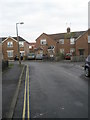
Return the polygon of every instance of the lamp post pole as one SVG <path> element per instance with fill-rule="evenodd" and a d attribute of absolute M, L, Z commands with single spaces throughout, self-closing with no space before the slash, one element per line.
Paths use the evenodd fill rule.
<path fill-rule="evenodd" d="M 25 24 L 22 22 L 18 23 L 16 23 L 16 31 L 18 44 L 18 51 L 19 63 L 21 66 L 21 60 L 20 51 L 19 42 L 18 29 L 18 24 Z"/>

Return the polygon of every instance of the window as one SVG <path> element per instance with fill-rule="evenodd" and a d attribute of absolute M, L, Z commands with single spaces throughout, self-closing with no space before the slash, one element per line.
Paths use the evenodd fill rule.
<path fill-rule="evenodd" d="M 71 53 L 75 52 L 75 48 L 70 48 L 70 53 Z"/>
<path fill-rule="evenodd" d="M 13 42 L 11 41 L 9 42 L 7 42 L 7 47 L 13 47 Z"/>
<path fill-rule="evenodd" d="M 24 56 L 25 55 L 25 51 L 20 51 L 21 56 Z"/>
<path fill-rule="evenodd" d="M 53 49 L 51 50 L 55 49 L 55 46 L 52 45 L 47 48 L 49 49 Z"/>
<path fill-rule="evenodd" d="M 46 44 L 46 39 L 42 39 L 44 40 L 41 40 L 41 45 L 46 45 L 47 43 Z"/>
<path fill-rule="evenodd" d="M 60 49 L 60 53 L 64 53 L 64 49 Z"/>
<path fill-rule="evenodd" d="M 64 39 L 60 39 L 59 42 L 60 44 L 64 44 Z"/>
<path fill-rule="evenodd" d="M 90 43 L 90 36 L 88 36 L 88 43 Z"/>
<path fill-rule="evenodd" d="M 30 44 L 29 48 L 32 49 L 32 46 Z"/>
<path fill-rule="evenodd" d="M 9 50 L 8 52 L 7 50 L 7 56 L 9 57 L 13 57 L 13 50 Z"/>
<path fill-rule="evenodd" d="M 70 44 L 75 44 L 75 39 L 73 38 L 70 39 Z"/>
<path fill-rule="evenodd" d="M 84 49 L 79 49 L 79 53 L 80 55 L 84 55 Z"/>
<path fill-rule="evenodd" d="M 20 41 L 19 44 L 20 47 L 24 47 L 24 42 L 22 41 Z"/>

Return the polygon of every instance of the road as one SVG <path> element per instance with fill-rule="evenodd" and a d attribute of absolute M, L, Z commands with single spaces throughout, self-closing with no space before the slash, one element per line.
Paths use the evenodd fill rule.
<path fill-rule="evenodd" d="M 29 87 L 29 97 L 25 98 L 29 100 L 29 109 L 30 117 L 33 118 L 87 118 L 88 116 L 88 81 L 90 78 L 86 78 L 84 75 L 84 71 L 82 67 L 78 64 L 69 63 L 51 62 L 34 62 L 31 61 L 27 62 L 22 62 L 26 65 L 28 65 Z M 18 114 L 23 111 L 24 108 L 19 106 L 23 105 L 24 101 L 25 89 L 25 81 L 22 83 L 21 90 L 17 104 L 14 117 L 16 116 L 20 116 Z M 28 110 L 26 106 L 27 111 L 28 113 Z M 22 112 L 21 115 L 23 114 Z M 25 115 L 27 114 L 26 112 Z"/>

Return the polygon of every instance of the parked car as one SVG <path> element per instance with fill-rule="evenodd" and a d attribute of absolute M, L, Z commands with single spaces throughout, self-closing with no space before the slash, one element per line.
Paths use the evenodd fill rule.
<path fill-rule="evenodd" d="M 27 55 L 27 59 L 30 60 L 34 60 L 35 58 L 35 54 L 34 53 L 30 53 Z"/>
<path fill-rule="evenodd" d="M 42 60 L 43 58 L 43 54 L 36 54 L 36 60 Z"/>
<path fill-rule="evenodd" d="M 90 55 L 86 58 L 85 65 L 85 73 L 86 77 L 89 77 L 90 75 Z"/>
<path fill-rule="evenodd" d="M 67 53 L 65 56 L 66 61 L 67 60 L 70 60 L 72 55 L 70 54 L 72 53 Z"/>

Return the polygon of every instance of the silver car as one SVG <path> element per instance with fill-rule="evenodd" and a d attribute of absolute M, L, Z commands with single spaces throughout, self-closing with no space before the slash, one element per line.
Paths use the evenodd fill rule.
<path fill-rule="evenodd" d="M 36 54 L 36 60 L 42 60 L 43 58 L 43 54 Z"/>

